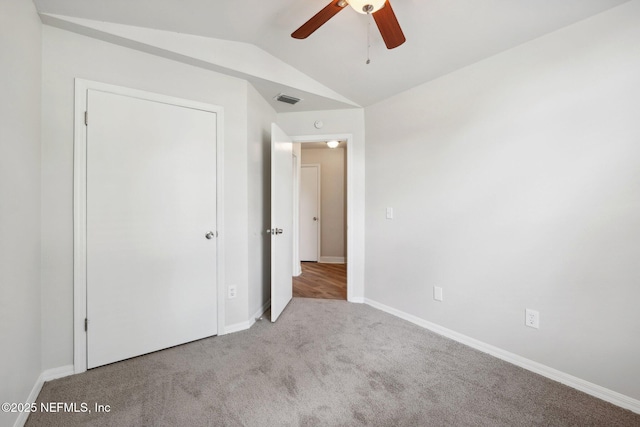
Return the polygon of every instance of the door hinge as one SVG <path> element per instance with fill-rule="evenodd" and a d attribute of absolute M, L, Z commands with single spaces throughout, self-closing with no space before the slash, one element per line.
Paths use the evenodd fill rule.
<path fill-rule="evenodd" d="M 88 329 L 88 320 L 89 319 L 85 318 L 84 323 L 84 327 L 85 333 Z"/>
<path fill-rule="evenodd" d="M 84 114 L 84 120 L 85 126 L 88 126 L 88 111 L 85 111 Z"/>

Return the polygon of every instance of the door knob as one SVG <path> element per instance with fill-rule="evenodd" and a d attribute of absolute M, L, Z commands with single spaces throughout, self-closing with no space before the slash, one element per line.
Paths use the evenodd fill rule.
<path fill-rule="evenodd" d="M 211 231 L 210 231 L 205 235 L 206 239 L 213 239 L 211 238 L 215 237 L 215 233 Z"/>
<path fill-rule="evenodd" d="M 319 219 L 317 217 L 313 217 L 313 220 L 316 221 Z"/>
<path fill-rule="evenodd" d="M 283 229 L 276 229 L 275 232 L 275 234 L 283 234 Z"/>

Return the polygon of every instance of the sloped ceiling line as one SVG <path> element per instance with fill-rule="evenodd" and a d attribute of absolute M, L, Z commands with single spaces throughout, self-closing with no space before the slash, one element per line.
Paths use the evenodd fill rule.
<path fill-rule="evenodd" d="M 133 49 L 141 51 L 246 80 L 254 85 L 257 91 L 279 112 L 301 111 L 323 109 L 354 108 L 361 106 L 313 79 L 286 63 L 263 50 L 251 44 L 126 25 L 51 14 L 40 14 L 42 22 L 48 25 Z M 285 93 L 307 101 L 294 106 L 278 102 L 273 99 L 278 93 Z"/>

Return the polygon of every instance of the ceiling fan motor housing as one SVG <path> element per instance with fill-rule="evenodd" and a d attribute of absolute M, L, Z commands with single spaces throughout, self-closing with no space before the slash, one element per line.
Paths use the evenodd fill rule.
<path fill-rule="evenodd" d="M 386 4 L 386 0 L 348 0 L 349 5 L 357 12 L 363 14 L 369 14 L 374 13 L 380 9 Z"/>

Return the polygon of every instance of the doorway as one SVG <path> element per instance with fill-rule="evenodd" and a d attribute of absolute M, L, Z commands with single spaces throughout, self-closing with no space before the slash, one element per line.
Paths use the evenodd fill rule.
<path fill-rule="evenodd" d="M 294 278 L 294 296 L 313 298 L 347 299 L 347 287 L 348 215 L 348 165 L 347 144 L 346 140 L 338 141 L 334 147 L 327 146 L 328 139 L 324 139 L 320 141 L 306 141 L 300 144 L 300 190 L 298 199 L 299 209 L 299 270 L 301 274 Z"/>
<path fill-rule="evenodd" d="M 293 278 L 293 296 L 296 297 L 326 299 L 336 299 L 347 300 L 346 271 L 346 264 L 331 264 L 312 262 L 302 262 L 302 275 Z"/>

